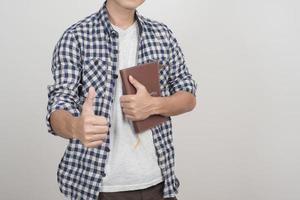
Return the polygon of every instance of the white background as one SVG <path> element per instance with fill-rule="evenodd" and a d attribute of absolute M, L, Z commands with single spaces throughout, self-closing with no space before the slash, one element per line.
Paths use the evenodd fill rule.
<path fill-rule="evenodd" d="M 191 0 L 187 1 L 163 0 L 149 0 L 138 9 L 140 13 L 150 18 L 166 23 L 174 32 L 183 50 L 190 71 L 198 84 L 197 99 L 197 107 L 191 112 L 173 117 L 174 135 L 176 155 L 176 172 L 181 184 L 179 190 L 178 200 L 200 199 L 205 200 L 300 200 L 300 92 L 299 88 L 300 72 L 300 31 L 299 0 Z M 32 0 L 22 1 L 0 0 L 0 68 L 0 102 L 1 108 L 0 121 L 0 199 L 11 200 L 23 199 L 34 200 L 66 199 L 59 192 L 56 180 L 56 170 L 68 141 L 61 138 L 47 134 L 45 122 L 47 97 L 47 85 L 53 82 L 50 69 L 52 52 L 55 44 L 65 29 L 72 24 L 98 10 L 104 1 L 96 0 L 54 0 L 48 1 Z"/>

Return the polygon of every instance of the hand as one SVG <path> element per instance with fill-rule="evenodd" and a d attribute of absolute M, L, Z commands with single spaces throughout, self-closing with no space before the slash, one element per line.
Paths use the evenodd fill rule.
<path fill-rule="evenodd" d="M 134 79 L 132 76 L 129 76 L 129 80 L 132 84 L 137 90 L 136 94 L 134 95 L 122 95 L 120 98 L 120 103 L 123 111 L 126 117 L 127 118 L 133 121 L 142 120 L 147 118 L 152 114 L 153 102 L 153 97 L 148 92 L 145 86 L 141 84 L 138 80 Z"/>
<path fill-rule="evenodd" d="M 73 135 L 74 137 L 79 139 L 83 145 L 84 144 L 87 147 L 97 147 L 97 146 L 102 144 L 104 139 L 106 138 L 108 130 L 107 121 L 105 117 L 95 115 L 93 109 L 93 104 L 95 97 L 96 93 L 94 88 L 90 86 L 88 93 L 88 95 L 83 104 L 82 109 L 81 116 L 79 117 L 75 117 L 73 122 L 72 125 Z"/>

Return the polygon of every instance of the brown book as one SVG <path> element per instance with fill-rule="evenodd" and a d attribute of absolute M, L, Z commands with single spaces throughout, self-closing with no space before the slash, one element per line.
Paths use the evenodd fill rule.
<path fill-rule="evenodd" d="M 122 81 L 122 87 L 123 95 L 134 94 L 136 94 L 136 90 L 134 86 L 130 83 L 129 79 L 129 75 L 131 75 L 132 76 L 147 88 L 147 90 L 151 96 L 161 96 L 160 89 L 159 68 L 160 66 L 158 62 L 149 62 L 151 63 L 140 64 L 132 67 L 126 68 L 119 70 Z M 156 114 L 150 116 L 146 119 L 137 121 L 132 121 L 133 126 L 136 133 L 139 133 L 151 128 L 159 124 L 165 122 L 168 118 L 165 116 Z"/>

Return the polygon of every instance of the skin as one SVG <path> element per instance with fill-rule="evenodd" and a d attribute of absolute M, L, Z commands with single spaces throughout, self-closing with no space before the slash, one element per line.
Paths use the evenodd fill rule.
<path fill-rule="evenodd" d="M 107 137 L 108 127 L 108 123 L 106 118 L 102 116 L 95 116 L 93 110 L 93 104 L 96 93 L 94 87 L 89 87 L 88 95 L 83 105 L 81 114 L 79 117 L 75 117 L 67 111 L 63 110 L 56 110 L 51 114 L 50 119 L 51 126 L 58 136 L 68 139 L 73 138 L 79 139 L 84 146 L 91 148 L 96 147 L 102 144 L 104 139 Z M 136 95 L 122 95 L 119 100 L 122 108 L 122 110 L 127 118 L 133 121 L 145 119 L 151 115 L 156 114 L 167 116 L 175 116 L 193 110 L 196 105 L 196 97 L 188 91 L 179 91 L 170 96 L 162 97 L 154 97 L 150 95 L 145 86 L 132 77 L 128 79 L 137 90 Z M 134 13 L 136 8 L 144 2 L 143 0 L 107 0 L 107 7 L 110 20 L 113 24 L 125 29 L 131 25 L 134 21 Z"/>
<path fill-rule="evenodd" d="M 131 25 L 134 21 L 134 13 L 136 8 L 141 5 L 144 1 L 145 0 L 108 0 L 106 5 L 108 12 L 110 22 L 115 25 L 121 28 L 125 29 Z"/>

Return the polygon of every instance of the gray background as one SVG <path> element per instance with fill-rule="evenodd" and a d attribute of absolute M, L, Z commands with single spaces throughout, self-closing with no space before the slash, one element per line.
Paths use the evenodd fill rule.
<path fill-rule="evenodd" d="M 164 22 L 174 31 L 184 52 L 188 66 L 198 84 L 197 107 L 191 112 L 173 117 L 174 135 L 176 154 L 176 173 L 181 182 L 179 200 L 197 199 L 206 200 L 300 200 L 300 128 L 299 124 L 300 114 L 299 100 L 300 58 L 300 48 L 299 1 L 285 0 L 192 0 L 186 1 L 164 0 L 149 0 L 138 9 L 145 16 Z M 58 191 L 56 180 L 56 169 L 68 141 L 47 133 L 45 123 L 47 95 L 46 85 L 53 82 L 50 70 L 51 55 L 55 44 L 63 32 L 69 25 L 98 10 L 104 1 L 96 0 L 56 0 L 48 1 L 32 0 L 22 1 L 0 0 L 0 39 L 1 43 L 0 58 L 1 67 L 0 80 L 1 107 L 0 118 L 1 141 L 0 148 L 1 169 L 0 174 L 0 199 L 11 200 L 23 199 L 38 200 L 65 199 Z"/>

